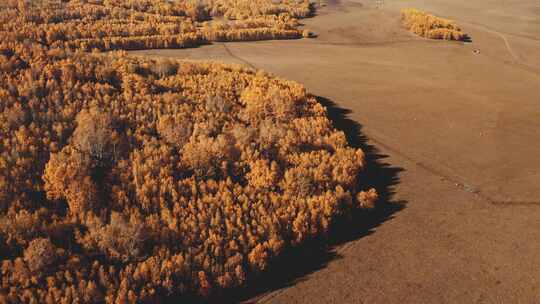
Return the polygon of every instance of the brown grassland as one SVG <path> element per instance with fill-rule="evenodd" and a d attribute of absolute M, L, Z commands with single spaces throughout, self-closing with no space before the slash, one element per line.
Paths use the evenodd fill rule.
<path fill-rule="evenodd" d="M 378 195 L 372 190 L 363 193 L 357 188 L 358 174 L 364 163 L 363 151 L 349 147 L 344 134 L 335 130 L 326 115 L 326 109 L 296 83 L 238 66 L 170 60 L 153 60 L 126 56 L 123 52 L 105 54 L 82 52 L 89 49 L 144 48 L 188 46 L 178 42 L 193 39 L 193 46 L 205 41 L 297 37 L 294 18 L 308 15 L 307 2 L 233 1 L 210 1 L 207 7 L 192 2 L 120 1 L 74 1 L 42 4 L 19 1 L 5 3 L 0 15 L 0 177 L 0 249 L 1 257 L 0 303 L 126 303 L 158 301 L 165 296 L 208 296 L 224 289 L 241 286 L 250 278 L 266 270 L 268 263 L 285 249 L 325 235 L 336 218 L 350 213 L 354 209 L 372 207 Z M 210 22 L 202 21 L 219 16 L 236 21 Z"/>

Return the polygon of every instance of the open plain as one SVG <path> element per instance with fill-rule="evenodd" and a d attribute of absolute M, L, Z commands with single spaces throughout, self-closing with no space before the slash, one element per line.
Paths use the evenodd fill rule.
<path fill-rule="evenodd" d="M 262 287 L 240 298 L 249 303 L 540 303 L 540 3 L 531 0 L 447 1 L 330 1 L 314 18 L 304 19 L 305 27 L 318 35 L 315 39 L 214 44 L 193 49 L 136 51 L 135 55 L 197 59 L 210 59 L 248 65 L 302 83 L 326 105 L 337 126 L 346 132 L 351 142 L 367 151 L 370 162 L 366 173 L 391 206 L 373 214 L 370 226 L 347 227 L 325 254 L 300 258 L 301 262 L 283 267 L 280 275 L 259 283 Z M 428 41 L 413 35 L 400 27 L 399 8 L 415 7 L 456 21 L 471 38 L 469 42 Z"/>

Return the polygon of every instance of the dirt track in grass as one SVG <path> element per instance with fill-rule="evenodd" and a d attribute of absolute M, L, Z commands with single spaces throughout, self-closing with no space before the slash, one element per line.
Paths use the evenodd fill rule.
<path fill-rule="evenodd" d="M 272 303 L 539 303 L 540 298 L 540 5 L 535 0 L 475 0 L 385 1 L 379 9 L 375 1 L 335 2 L 320 10 L 315 18 L 302 21 L 319 36 L 315 39 L 217 44 L 193 49 L 132 52 L 139 55 L 199 59 L 212 59 L 250 65 L 302 83 L 330 107 L 330 114 L 356 145 L 366 148 L 372 162 L 367 176 L 384 192 L 386 201 L 401 203 L 404 207 L 374 214 L 370 223 L 344 229 L 327 252 L 300 257 L 267 278 L 256 290 L 239 297 L 247 302 Z M 415 7 L 456 21 L 472 39 L 470 43 L 430 41 L 416 37 L 399 27 L 399 10 L 403 7 Z"/>

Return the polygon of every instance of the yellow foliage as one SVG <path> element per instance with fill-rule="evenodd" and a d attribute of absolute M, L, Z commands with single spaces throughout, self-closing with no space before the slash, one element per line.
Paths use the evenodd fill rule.
<path fill-rule="evenodd" d="M 463 40 L 467 37 L 453 21 L 437 17 L 416 9 L 409 8 L 401 10 L 401 19 L 404 26 L 412 32 L 420 36 L 431 39 L 458 40 Z"/>
<path fill-rule="evenodd" d="M 362 191 L 357 194 L 357 200 L 362 208 L 369 209 L 371 209 L 375 207 L 375 203 L 376 203 L 379 197 L 377 191 L 373 188 L 367 191 Z"/>
<path fill-rule="evenodd" d="M 45 267 L 49 266 L 55 263 L 56 255 L 56 251 L 53 244 L 51 243 L 49 239 L 37 238 L 30 242 L 24 253 L 24 259 L 31 271 L 37 271 L 41 270 Z"/>
<path fill-rule="evenodd" d="M 5 8 L 0 9 L 0 32 L 8 32 L 33 41 L 51 46 L 72 49 L 93 50 L 178 48 L 193 47 L 215 41 L 243 41 L 277 39 L 290 39 L 303 38 L 297 19 L 309 16 L 312 8 L 309 1 L 274 0 L 219 0 L 197 1 L 138 0 L 54 1 L 7 1 Z"/>
<path fill-rule="evenodd" d="M 249 164 L 250 170 L 246 177 L 247 177 L 249 185 L 250 185 L 256 189 L 260 190 L 273 188 L 278 180 L 279 175 L 279 171 L 278 164 L 274 161 L 271 162 L 267 160 L 263 159 L 259 159 Z"/>
<path fill-rule="evenodd" d="M 0 296 L 1 302 L 80 303 L 158 302 L 169 295 L 207 296 L 221 288 L 235 288 L 263 270 L 285 249 L 327 233 L 335 218 L 371 203 L 376 195 L 357 193 L 357 177 L 364 164 L 363 151 L 349 147 L 344 134 L 334 129 L 324 108 L 299 84 L 239 66 L 206 62 L 168 61 L 129 57 L 123 52 L 103 54 L 72 52 L 65 48 L 99 49 L 165 47 L 199 43 L 208 39 L 244 39 L 301 35 L 295 19 L 309 15 L 309 2 L 255 0 L 216 0 L 199 7 L 196 1 L 145 1 L 96 0 L 49 3 L 46 9 L 32 1 L 9 1 L 0 16 L 0 80 L 0 236 L 2 256 Z M 199 27 L 210 17 L 235 19 L 211 23 Z"/>

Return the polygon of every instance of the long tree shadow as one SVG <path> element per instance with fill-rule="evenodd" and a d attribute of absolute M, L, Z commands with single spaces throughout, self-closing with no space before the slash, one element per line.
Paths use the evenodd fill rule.
<path fill-rule="evenodd" d="M 375 188 L 379 195 L 379 200 L 376 208 L 369 211 L 357 211 L 349 218 L 339 219 L 333 226 L 328 236 L 323 239 L 314 240 L 302 246 L 288 249 L 278 258 L 272 261 L 265 272 L 250 282 L 244 287 L 225 291 L 204 302 L 217 303 L 254 303 L 279 290 L 305 280 L 308 275 L 325 267 L 330 261 L 342 258 L 337 250 L 341 245 L 356 240 L 373 233 L 377 227 L 394 216 L 394 214 L 405 207 L 406 202 L 391 200 L 394 193 L 393 187 L 399 182 L 398 174 L 404 169 L 392 166 L 384 161 L 387 156 L 380 153 L 375 146 L 369 144 L 368 139 L 361 132 L 362 125 L 348 117 L 350 110 L 341 108 L 330 100 L 323 97 L 316 96 L 317 100 L 327 108 L 328 116 L 333 122 L 334 126 L 345 133 L 349 143 L 353 147 L 362 149 L 366 157 L 366 165 L 359 177 L 359 189 L 364 190 Z M 187 302 L 197 302 L 192 299 Z"/>
<path fill-rule="evenodd" d="M 383 160 L 389 156 L 381 153 L 374 145 L 369 143 L 369 139 L 361 132 L 362 125 L 348 117 L 352 110 L 342 108 L 332 101 L 324 97 L 316 96 L 316 98 L 322 105 L 326 107 L 328 116 L 332 121 L 335 128 L 344 132 L 350 145 L 355 148 L 360 148 L 365 153 L 366 161 L 364 169 L 359 175 L 359 190 L 368 190 L 373 187 L 378 191 L 379 199 L 377 206 L 374 210 L 367 211 L 359 210 L 352 216 L 352 220 L 346 220 L 338 221 L 331 231 L 330 240 L 330 246 L 336 247 L 344 243 L 358 239 L 374 232 L 374 229 L 389 219 L 393 218 L 393 214 L 405 208 L 406 201 L 393 201 L 394 187 L 399 181 L 399 173 L 405 169 L 393 166 Z"/>

